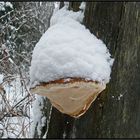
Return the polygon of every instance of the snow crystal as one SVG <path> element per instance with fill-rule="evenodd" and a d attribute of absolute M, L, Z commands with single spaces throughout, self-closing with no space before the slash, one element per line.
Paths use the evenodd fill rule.
<path fill-rule="evenodd" d="M 35 86 L 34 82 L 46 82 L 51 81 L 62 78 L 75 77 L 79 77 L 98 81 L 104 83 L 108 83 L 110 79 L 111 68 L 113 63 L 113 60 L 106 46 L 102 41 L 92 34 L 91 34 L 89 30 L 85 28 L 86 27 L 78 22 L 82 22 L 84 15 L 82 11 L 74 12 L 68 10 L 65 5 L 63 8 L 54 13 L 51 19 L 50 23 L 50 27 L 43 35 L 39 41 L 36 45 L 33 52 L 30 70 L 30 74 L 31 82 Z"/>

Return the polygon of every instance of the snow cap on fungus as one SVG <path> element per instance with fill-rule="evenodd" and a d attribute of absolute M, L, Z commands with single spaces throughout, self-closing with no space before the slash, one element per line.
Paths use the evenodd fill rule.
<path fill-rule="evenodd" d="M 80 18 L 83 13 L 81 11 L 75 12 L 67 10 L 67 7 L 64 6 L 63 8 L 59 10 L 52 16 L 51 21 L 51 25 L 49 29 L 45 32 L 39 41 L 36 45 L 33 52 L 30 70 L 31 83 L 46 82 L 51 81 L 62 78 L 69 77 L 76 77 L 89 78 L 89 79 L 105 83 L 108 83 L 110 78 L 111 68 L 113 63 L 113 59 L 109 56 L 111 56 L 106 46 L 102 41 L 92 34 L 89 30 L 85 28 L 86 27 L 78 22 Z"/>

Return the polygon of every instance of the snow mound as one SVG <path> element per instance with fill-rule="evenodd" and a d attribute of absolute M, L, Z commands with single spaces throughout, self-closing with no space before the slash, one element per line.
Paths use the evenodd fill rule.
<path fill-rule="evenodd" d="M 31 84 L 35 86 L 38 82 L 46 82 L 51 81 L 62 78 L 73 77 L 77 77 L 89 79 L 98 81 L 104 83 L 108 83 L 110 79 L 111 67 L 113 63 L 113 60 L 106 46 L 102 41 L 98 39 L 87 29 L 86 29 L 84 25 L 80 24 L 84 16 L 83 11 L 75 12 L 67 10 L 67 6 L 64 6 L 63 8 L 55 12 L 51 18 L 50 27 L 43 35 L 38 42 L 35 47 L 33 52 L 31 64 L 30 71 Z"/>

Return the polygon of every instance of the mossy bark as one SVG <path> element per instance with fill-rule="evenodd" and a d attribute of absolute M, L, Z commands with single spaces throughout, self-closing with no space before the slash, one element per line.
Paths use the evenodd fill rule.
<path fill-rule="evenodd" d="M 81 118 L 77 119 L 72 118 L 59 112 L 53 107 L 49 125 L 48 132 L 46 136 L 48 138 L 132 138 L 136 138 L 140 137 L 140 73 L 140 2 L 87 2 L 87 6 L 86 6 L 84 23 L 87 28 L 94 34 L 99 38 L 103 40 L 109 49 L 111 54 L 115 59 L 114 64 L 112 70 L 110 83 L 107 86 L 106 90 L 100 94 L 100 95 L 85 114 Z M 80 3 L 74 2 L 70 3 L 70 9 L 77 9 Z"/>

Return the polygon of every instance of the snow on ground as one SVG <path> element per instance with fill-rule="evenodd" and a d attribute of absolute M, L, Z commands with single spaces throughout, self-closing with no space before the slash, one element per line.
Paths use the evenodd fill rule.
<path fill-rule="evenodd" d="M 14 75 L 10 81 L 5 83 L 4 85 L 3 83 L 3 86 L 6 92 L 7 98 L 9 101 L 10 106 L 13 106 L 14 104 L 22 99 L 23 99 L 24 95 L 25 97 L 27 93 L 26 94 L 26 89 L 23 87 L 21 79 L 19 75 L 15 75 L 15 77 Z"/>
<path fill-rule="evenodd" d="M 6 117 L 5 117 L 1 120 L 0 121 L 0 138 L 28 138 L 30 133 L 30 126 L 32 121 L 30 118 L 30 112 L 31 108 L 30 104 L 28 104 L 29 99 L 27 98 L 26 100 L 20 101 L 25 98 L 28 93 L 27 92 L 22 82 L 23 80 L 19 75 L 15 75 L 13 76 L 2 83 L 2 87 L 4 88 L 5 92 L 5 94 L 0 93 L 0 118 L 5 114 L 9 112 L 11 114 Z M 20 102 L 16 107 L 14 110 L 10 111 L 18 102 Z M 0 79 L 2 82 L 3 77 L 2 73 L 1 75 L 0 73 Z M 14 116 L 11 115 L 13 114 Z"/>
<path fill-rule="evenodd" d="M 30 126 L 29 121 L 26 117 L 18 117 L 20 116 L 17 117 L 7 118 L 3 126 L 1 122 L 0 127 L 1 131 L 3 134 L 2 138 L 29 138 L 29 124 Z"/>
<path fill-rule="evenodd" d="M 113 63 L 113 59 L 109 56 L 111 56 L 106 46 L 102 41 L 92 34 L 90 32 L 84 25 L 80 24 L 84 16 L 81 11 L 75 12 L 67 10 L 67 5 L 61 9 L 55 12 L 51 18 L 50 27 L 43 35 L 39 41 L 36 45 L 33 52 L 30 70 L 31 83 L 35 86 L 34 82 L 35 83 L 42 82 L 46 82 L 62 78 L 73 77 L 79 77 L 86 78 L 94 80 L 105 83 L 108 83 L 110 79 L 111 67 Z"/>

